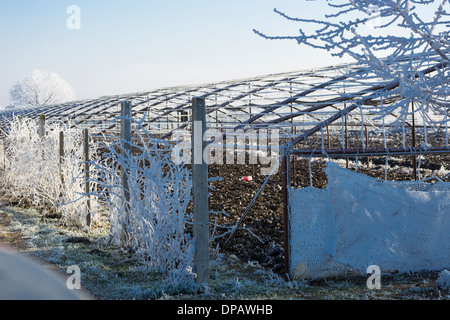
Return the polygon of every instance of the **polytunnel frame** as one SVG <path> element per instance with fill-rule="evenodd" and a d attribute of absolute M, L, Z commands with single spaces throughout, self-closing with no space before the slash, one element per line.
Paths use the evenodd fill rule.
<path fill-rule="evenodd" d="M 283 180 L 285 240 L 289 239 L 287 214 L 288 200 L 287 189 L 290 183 L 289 161 L 285 161 L 292 155 L 307 157 L 358 157 L 397 155 L 403 154 L 414 155 L 449 153 L 448 147 L 371 148 L 332 149 L 328 148 L 317 149 L 301 149 L 297 146 L 316 133 L 320 132 L 342 119 L 359 107 L 376 103 L 381 96 L 388 95 L 400 85 L 398 79 L 390 82 L 376 81 L 362 83 L 355 79 L 357 75 L 367 72 L 367 68 L 356 64 L 347 64 L 338 66 L 286 73 L 275 74 L 245 79 L 202 85 L 156 89 L 148 92 L 110 96 L 43 107 L 27 108 L 0 112 L 0 129 L 7 132 L 7 121 L 14 116 L 37 118 L 45 113 L 47 121 L 60 121 L 65 122 L 70 118 L 72 127 L 88 128 L 99 140 L 106 138 L 118 139 L 117 128 L 121 101 L 130 101 L 134 118 L 146 116 L 144 126 L 159 126 L 159 132 L 154 132 L 156 138 L 171 140 L 177 131 L 190 129 L 191 123 L 189 119 L 192 97 L 205 98 L 207 106 L 206 112 L 210 125 L 222 126 L 222 138 L 226 138 L 225 127 L 233 130 L 270 129 L 278 126 L 283 130 L 291 130 L 286 143 L 281 146 L 283 153 L 281 160 Z M 296 120 L 304 114 L 319 120 L 317 124 L 299 134 L 296 128 L 303 125 Z M 233 231 L 236 231 L 252 207 L 264 187 L 270 179 L 269 175 L 247 208 Z M 439 69 L 448 67 L 448 63 L 435 60 L 435 64 L 425 69 L 422 74 L 427 74 Z M 334 113 L 324 120 L 320 120 L 319 112 L 328 108 L 334 109 Z M 289 268 L 289 254 L 288 241 L 285 241 L 285 269 Z M 230 120 L 225 124 L 219 118 L 219 113 Z M 310 97 L 315 94 L 322 98 L 315 101 Z M 289 108 L 291 112 L 280 112 L 284 108 Z M 168 130 L 160 130 L 165 123 Z M 354 90 L 344 91 L 349 88 Z"/>
<path fill-rule="evenodd" d="M 25 108 L 0 112 L 0 126 L 4 128 L 7 122 L 13 115 L 36 118 L 45 113 L 47 121 L 63 121 L 72 120 L 71 127 L 79 127 L 88 128 L 93 132 L 108 135 L 113 130 L 117 128 L 117 124 L 114 120 L 119 112 L 120 102 L 124 100 L 130 101 L 133 109 L 132 117 L 142 117 L 145 113 L 149 119 L 145 121 L 144 126 L 164 123 L 163 120 L 169 119 L 168 123 L 174 124 L 172 129 L 158 136 L 162 139 L 170 139 L 174 132 L 185 129 L 189 127 L 189 121 L 178 121 L 176 127 L 173 120 L 179 117 L 178 112 L 182 111 L 189 112 L 191 99 L 195 97 L 205 98 L 208 106 L 207 113 L 210 120 L 217 120 L 217 115 L 220 111 L 223 116 L 235 121 L 237 125 L 236 129 L 252 125 L 269 126 L 292 118 L 288 116 L 284 120 L 276 111 L 281 108 L 287 106 L 299 113 L 310 112 L 310 110 L 300 110 L 294 103 L 300 98 L 321 89 L 325 89 L 331 85 L 351 77 L 351 75 L 336 76 L 325 73 L 341 72 L 343 68 L 348 69 L 356 68 L 356 72 L 362 71 L 351 65 L 342 66 L 296 72 L 275 74 L 252 78 L 197 86 L 166 88 L 141 93 L 104 97 L 49 106 Z M 311 80 L 328 76 L 329 81 L 321 82 L 317 85 L 310 84 Z M 270 121 L 264 121 L 260 119 L 268 115 L 275 117 Z M 109 126 L 97 128 L 103 122 L 109 122 Z M 264 100 L 264 104 L 254 102 L 258 99 Z M 266 99 L 257 96 L 272 95 Z M 281 88 L 282 85 L 289 85 L 291 88 Z M 276 90 L 280 94 L 275 98 Z M 244 120 L 244 114 L 249 118 Z M 261 111 L 254 112 L 255 108 Z M 296 91 L 302 92 L 294 95 Z"/>
<path fill-rule="evenodd" d="M 323 130 L 336 121 L 345 117 L 352 111 L 363 105 L 369 104 L 380 97 L 380 93 L 388 93 L 397 88 L 400 84 L 398 80 L 394 80 L 384 85 L 375 86 L 367 90 L 374 92 L 370 95 L 362 98 L 358 102 L 354 103 L 338 112 L 334 115 L 310 129 L 284 145 L 282 153 L 280 157 L 281 167 L 283 198 L 283 203 L 284 259 L 284 268 L 285 276 L 287 280 L 293 279 L 292 268 L 290 261 L 291 251 L 290 219 L 289 221 L 290 210 L 289 188 L 291 188 L 291 156 L 295 156 L 308 157 L 311 162 L 311 157 L 334 158 L 365 157 L 382 156 L 386 157 L 400 155 L 429 155 L 446 154 L 450 153 L 450 149 L 448 145 L 448 127 L 446 123 L 447 146 L 443 147 L 438 147 L 416 146 L 400 148 L 366 148 L 363 141 L 363 148 L 339 149 L 325 149 L 323 142 Z M 298 144 L 319 131 L 322 131 L 322 150 L 301 149 L 295 148 Z M 441 62 L 422 71 L 424 76 L 434 71 L 448 67 L 448 62 Z M 413 142 L 415 138 L 414 132 L 415 126 L 414 124 L 407 124 L 413 128 Z M 414 166 L 414 173 L 418 169 Z"/>

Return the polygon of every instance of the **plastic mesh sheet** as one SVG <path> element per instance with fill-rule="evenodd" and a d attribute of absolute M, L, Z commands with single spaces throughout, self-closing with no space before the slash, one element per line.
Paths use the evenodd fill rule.
<path fill-rule="evenodd" d="M 323 277 L 343 271 L 356 271 L 364 274 L 369 266 L 377 264 L 382 270 L 405 272 L 427 270 L 440 270 L 450 266 L 450 183 L 438 182 L 434 184 L 419 182 L 385 182 L 344 169 L 329 161 L 325 171 L 328 176 L 328 189 L 316 189 L 312 187 L 290 191 L 290 272 L 295 275 L 303 264 L 303 274 L 306 266 L 309 277 Z"/>

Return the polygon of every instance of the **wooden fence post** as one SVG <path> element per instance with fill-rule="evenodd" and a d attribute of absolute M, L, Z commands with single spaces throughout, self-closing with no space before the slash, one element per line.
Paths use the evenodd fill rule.
<path fill-rule="evenodd" d="M 415 148 L 416 146 L 416 136 L 415 117 L 414 103 L 415 102 L 411 101 L 412 115 L 412 124 L 411 128 L 412 142 L 412 148 Z M 413 160 L 413 170 L 414 180 L 418 180 L 418 176 L 417 171 L 418 170 L 417 157 L 415 153 L 413 156 L 412 162 Z"/>
<path fill-rule="evenodd" d="M 366 148 L 369 148 L 369 140 L 368 129 L 367 125 L 363 126 L 365 127 L 365 144 Z M 370 170 L 370 157 L 367 157 L 366 161 L 367 163 L 367 169 Z"/>
<path fill-rule="evenodd" d="M 348 118 L 348 114 L 345 114 L 345 147 L 344 147 L 346 151 L 348 148 L 348 123 L 347 125 Z M 346 159 L 346 169 L 349 169 L 349 160 L 347 156 Z"/>
<path fill-rule="evenodd" d="M 124 158 L 125 165 L 131 153 L 132 127 L 131 129 L 131 103 L 128 101 L 121 101 L 121 129 L 120 133 L 121 145 L 121 154 Z M 122 221 L 122 230 L 121 239 L 122 247 L 124 247 L 128 241 L 129 235 L 127 230 L 128 220 L 128 216 L 130 201 L 130 194 L 129 189 L 128 174 L 127 169 L 123 167 L 121 171 L 121 181 L 124 194 L 124 202 L 125 214 L 126 216 L 124 221 Z"/>
<path fill-rule="evenodd" d="M 45 129 L 46 116 L 45 115 L 41 115 L 39 119 L 39 137 L 41 138 L 45 137 L 46 130 Z"/>
<path fill-rule="evenodd" d="M 331 149 L 331 145 L 330 134 L 329 126 L 327 124 L 326 128 L 327 134 L 327 143 L 329 151 Z"/>
<path fill-rule="evenodd" d="M 39 125 L 38 132 L 41 142 L 43 142 L 44 139 L 46 134 L 45 121 L 46 123 L 46 116 L 44 115 L 40 115 L 39 120 Z M 45 156 L 45 150 L 46 149 L 42 148 L 40 158 L 41 156 L 41 163 L 43 163 L 46 161 Z M 41 145 L 41 147 L 43 147 L 42 143 Z"/>
<path fill-rule="evenodd" d="M 89 156 L 89 130 L 84 128 L 83 132 L 84 156 L 84 167 L 85 189 L 85 193 L 87 197 L 87 208 L 86 223 L 89 228 L 91 225 L 91 206 L 89 192 L 90 194 L 90 181 L 89 183 L 90 175 L 90 171 L 89 173 L 90 168 L 89 161 L 90 161 Z"/>
<path fill-rule="evenodd" d="M 6 151 L 5 142 L 6 141 L 2 140 L 2 144 L 3 158 L 3 170 L 6 171 Z"/>
<path fill-rule="evenodd" d="M 62 131 L 60 131 L 59 136 L 59 154 L 60 164 L 64 163 L 63 162 L 63 158 L 65 154 L 64 151 L 64 132 Z"/>
<path fill-rule="evenodd" d="M 62 131 L 60 131 L 59 136 L 59 168 L 60 172 L 61 188 L 60 196 L 62 199 L 63 194 L 64 186 L 65 179 L 64 181 L 63 164 L 64 160 L 63 159 L 65 154 L 64 149 L 64 132 Z"/>
<path fill-rule="evenodd" d="M 283 227 L 284 235 L 283 239 L 284 245 L 284 267 L 285 279 L 289 281 L 290 273 L 290 236 L 289 213 L 289 190 L 291 186 L 290 173 L 290 155 L 288 151 L 284 151 L 281 157 L 282 166 L 281 167 L 282 180 L 283 202 Z"/>
<path fill-rule="evenodd" d="M 210 240 L 208 186 L 208 165 L 204 156 L 204 151 L 206 148 L 206 143 L 203 138 L 206 131 L 206 107 L 204 98 L 193 98 L 192 104 L 193 114 L 192 147 L 193 192 L 193 203 L 194 223 L 193 230 L 195 242 L 194 265 L 194 272 L 197 276 L 196 283 L 208 283 L 210 279 L 209 269 L 210 253 Z"/>

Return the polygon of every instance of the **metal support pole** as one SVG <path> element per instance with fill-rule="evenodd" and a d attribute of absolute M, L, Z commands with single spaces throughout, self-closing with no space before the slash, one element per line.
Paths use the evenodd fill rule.
<path fill-rule="evenodd" d="M 411 102 L 412 112 L 412 124 L 411 128 L 412 132 L 412 147 L 415 148 L 416 146 L 416 144 L 415 117 L 414 102 Z M 417 180 L 418 180 L 417 168 L 417 156 L 415 155 L 413 155 L 413 171 L 414 179 Z"/>
<path fill-rule="evenodd" d="M 210 279 L 209 269 L 210 251 L 209 246 L 210 240 L 208 186 L 208 165 L 203 156 L 207 145 L 203 138 L 206 131 L 206 107 L 204 98 L 194 98 L 192 102 L 193 116 L 192 147 L 193 193 L 193 202 L 194 224 L 193 229 L 195 242 L 194 265 L 194 271 L 197 275 L 196 281 L 199 283 L 208 283 Z"/>
<path fill-rule="evenodd" d="M 286 150 L 282 156 L 282 179 L 283 201 L 283 206 L 284 244 L 284 271 L 286 279 L 288 280 L 290 275 L 290 246 L 289 217 L 289 193 L 290 181 L 289 177 L 290 167 L 290 155 Z"/>
<path fill-rule="evenodd" d="M 348 116 L 349 115 L 345 114 L 345 149 L 348 149 L 348 126 L 347 124 Z M 349 169 L 349 160 L 347 156 L 346 159 L 346 169 Z"/>
<path fill-rule="evenodd" d="M 63 166 L 64 161 L 63 159 L 65 154 L 64 149 L 64 132 L 62 131 L 60 131 L 59 136 L 59 163 L 60 169 L 59 167 L 60 172 L 61 188 L 60 197 L 62 197 L 64 188 L 64 184 L 65 180 L 64 181 Z"/>
<path fill-rule="evenodd" d="M 46 130 L 45 129 L 46 116 L 45 115 L 41 115 L 39 119 L 39 136 L 41 139 L 45 137 Z"/>
<path fill-rule="evenodd" d="M 85 193 L 87 197 L 87 205 L 86 224 L 89 228 L 91 225 L 91 206 L 89 192 L 90 194 L 90 182 L 89 184 L 90 176 L 90 171 L 89 173 L 90 168 L 89 161 L 90 161 L 89 156 L 89 129 L 85 129 L 83 130 L 84 152 L 84 167 L 85 189 Z"/>
<path fill-rule="evenodd" d="M 39 126 L 38 131 L 39 137 L 41 141 L 41 148 L 42 148 L 40 156 L 41 158 L 41 167 L 46 161 L 45 149 L 42 143 L 45 137 L 46 133 L 45 123 L 46 121 L 46 117 L 45 115 L 41 115 L 39 118 Z"/>
<path fill-rule="evenodd" d="M 6 163 L 7 159 L 6 152 L 7 154 L 7 149 L 5 145 L 5 139 L 2 139 L 2 143 L 3 155 L 3 170 L 6 171 Z"/>
<path fill-rule="evenodd" d="M 126 168 L 128 159 L 131 155 L 132 127 L 131 129 L 131 103 L 128 101 L 121 101 L 121 129 L 120 133 L 121 145 L 121 153 L 125 166 L 126 167 L 122 167 L 121 174 L 121 181 L 124 194 L 124 202 L 125 218 L 122 222 L 122 230 L 121 239 L 122 247 L 126 246 L 129 240 L 129 236 L 128 232 L 127 227 L 129 223 L 129 217 L 128 215 L 130 203 L 129 180 L 128 173 Z"/>
<path fill-rule="evenodd" d="M 330 134 L 329 126 L 327 124 L 326 128 L 327 134 L 327 139 L 328 149 L 331 149 L 331 145 Z"/>
<path fill-rule="evenodd" d="M 369 142 L 368 129 L 366 125 L 365 128 L 365 147 L 368 148 L 369 148 Z M 370 170 L 370 157 L 367 157 L 366 161 L 367 163 L 367 169 Z"/>
<path fill-rule="evenodd" d="M 63 162 L 63 158 L 65 154 L 64 149 L 64 132 L 62 131 L 60 131 L 59 136 L 59 158 L 61 166 Z"/>

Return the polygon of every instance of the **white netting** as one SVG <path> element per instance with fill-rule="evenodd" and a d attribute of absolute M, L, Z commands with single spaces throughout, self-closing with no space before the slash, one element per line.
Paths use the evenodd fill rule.
<path fill-rule="evenodd" d="M 319 277 L 345 270 L 351 270 L 365 273 L 369 265 L 377 265 L 383 270 L 404 272 L 442 269 L 450 266 L 450 200 L 449 183 L 441 182 L 433 184 L 422 182 L 385 182 L 344 169 L 330 162 L 325 170 L 328 176 L 328 188 L 323 190 L 312 188 L 290 190 L 290 223 L 291 273 L 304 262 L 311 277 Z"/>
<path fill-rule="evenodd" d="M 310 187 L 297 190 L 291 189 L 290 194 L 290 215 L 289 219 L 290 233 L 290 252 L 291 274 L 295 273 L 297 268 L 303 263 L 305 263 L 312 277 L 319 277 L 339 271 L 341 267 L 328 260 L 324 253 L 325 251 L 328 223 L 327 224 L 329 210 L 327 190 Z"/>

